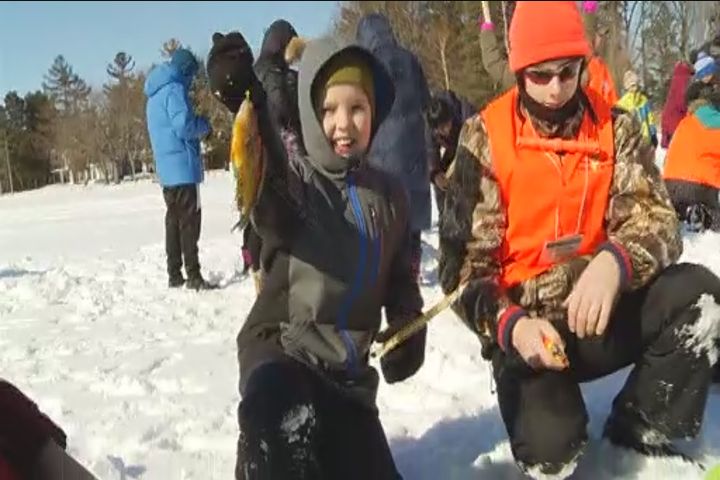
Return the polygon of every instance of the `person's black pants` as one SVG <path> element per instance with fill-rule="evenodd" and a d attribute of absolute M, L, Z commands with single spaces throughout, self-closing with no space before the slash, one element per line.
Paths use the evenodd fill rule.
<path fill-rule="evenodd" d="M 689 264 L 670 266 L 648 287 L 621 295 L 604 336 L 579 339 L 565 325 L 554 324 L 566 343 L 566 350 L 570 363 L 569 369 L 559 372 L 547 370 L 532 371 L 515 352 L 508 354 L 496 349 L 493 355 L 493 365 L 501 414 L 507 429 L 513 454 L 521 470 L 536 467 L 549 474 L 559 471 L 579 454 L 587 440 L 586 427 L 588 419 L 579 384 L 613 373 L 629 365 L 634 365 L 624 386 L 613 402 L 612 420 L 625 422 L 624 428 L 633 430 L 640 439 L 645 434 L 670 439 L 696 436 L 701 426 L 711 377 L 711 353 L 717 354 L 714 322 L 720 321 L 717 317 L 720 300 L 720 280 L 705 267 Z"/>
<path fill-rule="evenodd" d="M 167 209 L 165 219 L 165 240 L 167 260 L 167 271 L 170 278 L 175 279 L 180 278 L 184 259 L 185 270 L 188 278 L 195 278 L 200 277 L 200 267 L 198 255 L 198 245 L 201 229 L 201 210 L 198 201 L 198 193 L 196 184 L 163 187 L 163 194 Z"/>
<path fill-rule="evenodd" d="M 396 480 L 401 479 L 397 471 L 377 412 L 346 397 L 299 362 L 287 361 L 264 364 L 251 374 L 238 410 L 238 417 L 240 429 L 235 477 L 239 480 Z"/>
<path fill-rule="evenodd" d="M 688 222 L 688 209 L 696 206 L 701 208 L 703 214 L 702 225 L 703 229 L 710 229 L 714 231 L 720 231 L 720 190 L 711 186 L 688 181 L 676 180 L 667 179 L 665 184 L 674 207 L 679 217 L 684 221 Z"/>

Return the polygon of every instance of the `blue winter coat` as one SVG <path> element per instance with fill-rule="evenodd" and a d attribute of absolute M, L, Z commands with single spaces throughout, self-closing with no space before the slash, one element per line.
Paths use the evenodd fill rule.
<path fill-rule="evenodd" d="M 147 122 L 150 140 L 155 161 L 157 175 L 162 186 L 171 186 L 200 183 L 203 179 L 203 166 L 200 154 L 200 139 L 209 133 L 210 126 L 207 120 L 194 114 L 188 96 L 188 91 L 192 78 L 181 75 L 180 70 L 169 62 L 155 67 L 150 73 L 146 81 L 144 91 L 148 99 L 146 107 Z"/>
<path fill-rule="evenodd" d="M 411 230 L 414 232 L 429 229 L 431 225 L 431 194 L 428 163 L 430 135 L 424 117 L 424 112 L 430 102 L 430 95 L 426 79 L 420 63 L 414 54 L 399 45 L 395 38 L 388 20 L 380 14 L 370 14 L 361 19 L 357 32 L 357 41 L 371 52 L 385 67 L 392 77 L 395 87 L 395 100 L 388 116 L 378 130 L 375 136 L 368 155 L 369 162 L 373 167 L 393 175 L 401 180 L 409 196 Z"/>

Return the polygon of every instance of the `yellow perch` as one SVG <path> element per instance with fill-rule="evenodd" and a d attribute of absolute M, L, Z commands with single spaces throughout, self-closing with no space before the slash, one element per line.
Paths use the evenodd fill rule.
<path fill-rule="evenodd" d="M 236 182 L 235 199 L 240 216 L 238 227 L 242 229 L 247 224 L 261 188 L 264 170 L 264 165 L 261 138 L 259 133 L 256 113 L 247 91 L 233 123 L 230 158 Z"/>

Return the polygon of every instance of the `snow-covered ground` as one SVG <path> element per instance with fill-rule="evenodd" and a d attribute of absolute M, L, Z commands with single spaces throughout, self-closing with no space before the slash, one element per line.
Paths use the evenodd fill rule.
<path fill-rule="evenodd" d="M 56 186 L 0 198 L 0 376 L 9 379 L 34 398 L 69 434 L 69 451 L 102 479 L 232 479 L 237 428 L 235 413 L 238 401 L 235 337 L 254 299 L 252 280 L 234 275 L 239 261 L 240 234 L 229 232 L 236 218 L 232 205 L 232 180 L 226 172 L 212 172 L 202 188 L 203 226 L 200 257 L 206 277 L 222 282 L 224 289 L 205 293 L 167 289 L 163 241 L 164 205 L 159 187 L 150 181 L 116 186 Z M 397 386 L 380 385 L 379 408 L 399 467 L 407 480 L 522 478 L 513 463 L 491 385 L 488 365 L 480 358 L 478 341 L 447 310 L 431 323 L 426 364 L 414 378 Z M 582 386 L 590 416 L 591 443 L 573 479 L 645 478 L 701 479 L 704 475 L 694 467 L 674 461 L 652 460 L 621 452 L 598 440 L 604 418 L 628 371 Z M 704 432 L 687 449 L 708 466 L 720 463 L 720 391 L 714 386 L 707 405 Z M 684 259 L 701 262 L 720 274 L 720 235 L 708 233 L 687 238 Z M 427 306 L 442 297 L 435 280 L 437 233 L 424 235 L 424 295 Z"/>

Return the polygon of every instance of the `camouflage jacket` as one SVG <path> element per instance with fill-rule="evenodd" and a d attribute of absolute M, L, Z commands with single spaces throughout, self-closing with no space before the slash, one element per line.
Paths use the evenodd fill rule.
<path fill-rule="evenodd" d="M 505 233 L 506 219 L 497 181 L 494 175 L 486 129 L 479 114 L 466 121 L 460 135 L 454 171 L 449 180 L 444 213 L 440 221 L 440 257 L 439 268 L 441 285 L 446 294 L 467 283 L 464 293 L 452 308 L 471 329 L 480 335 L 485 347 L 492 346 L 497 338 L 497 325 L 502 314 L 517 306 L 529 314 L 555 321 L 564 320 L 566 312 L 562 305 L 592 256 L 583 256 L 575 258 L 508 290 L 503 290 L 499 283 L 501 260 L 499 256 Z M 682 246 L 678 221 L 659 170 L 655 164 L 652 146 L 642 137 L 640 125 L 633 115 L 616 108 L 613 110 L 615 162 L 606 216 L 607 238 L 629 259 L 632 267 L 623 281 L 624 289 L 637 289 L 647 284 L 656 274 L 679 258 Z M 582 120 L 585 107 L 581 107 L 577 114 L 560 128 L 532 119 L 538 131 L 546 136 L 574 137 Z"/>

